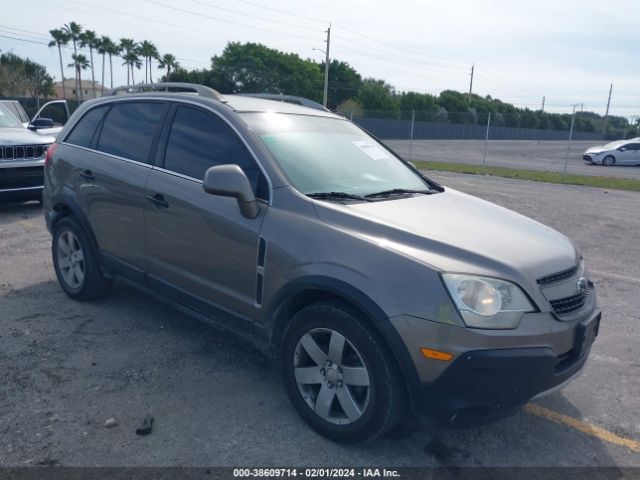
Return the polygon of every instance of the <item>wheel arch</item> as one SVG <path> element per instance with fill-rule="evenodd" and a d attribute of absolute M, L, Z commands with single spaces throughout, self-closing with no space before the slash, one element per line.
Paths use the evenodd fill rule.
<path fill-rule="evenodd" d="M 352 285 L 337 279 L 320 276 L 309 276 L 294 280 L 280 289 L 271 302 L 264 319 L 266 332 L 262 332 L 268 336 L 269 348 L 273 356 L 278 356 L 283 335 L 290 320 L 296 312 L 309 305 L 322 301 L 337 301 L 356 310 L 373 329 L 374 333 L 379 337 L 395 361 L 402 375 L 406 386 L 413 385 L 419 382 L 416 368 L 404 343 L 382 308 L 370 297 Z"/>
<path fill-rule="evenodd" d="M 53 234 L 56 224 L 65 217 L 72 216 L 78 221 L 86 233 L 88 237 L 92 247 L 96 253 L 100 252 L 98 244 L 93 231 L 88 220 L 79 204 L 72 197 L 62 194 L 52 196 L 51 203 L 51 213 L 48 215 L 47 224 L 52 234 Z"/>

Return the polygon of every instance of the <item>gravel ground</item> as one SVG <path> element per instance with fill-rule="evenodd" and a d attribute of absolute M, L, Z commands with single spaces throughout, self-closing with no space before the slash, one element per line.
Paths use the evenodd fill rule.
<path fill-rule="evenodd" d="M 249 465 L 474 466 L 591 465 L 640 466 L 640 450 L 614 444 L 602 435 L 588 434 L 524 411 L 496 424 L 474 429 L 454 430 L 426 427 L 401 428 L 368 445 L 344 447 L 326 440 L 309 430 L 297 416 L 285 396 L 276 367 L 261 354 L 232 337 L 196 321 L 144 293 L 118 282 L 107 297 L 92 303 L 78 303 L 65 296 L 57 284 L 50 259 L 50 240 L 38 204 L 0 205 L 0 466 L 49 465 L 98 466 L 245 466 Z M 640 267 L 640 194 L 634 193 L 435 172 L 430 175 L 444 184 L 490 200 L 536 218 L 570 236 L 583 251 L 596 282 L 604 315 L 601 330 L 583 375 L 560 392 L 534 403 L 540 406 L 589 423 L 640 444 L 640 362 L 637 355 L 640 336 Z M 135 431 L 147 413 L 155 417 L 152 434 L 138 437 Z"/>

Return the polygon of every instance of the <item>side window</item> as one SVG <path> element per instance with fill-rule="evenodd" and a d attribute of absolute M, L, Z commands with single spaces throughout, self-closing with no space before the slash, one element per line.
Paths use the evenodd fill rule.
<path fill-rule="evenodd" d="M 207 169 L 213 166 L 225 164 L 236 164 L 240 166 L 247 176 L 257 196 L 264 199 L 268 198 L 268 190 L 265 178 L 255 161 L 237 136 L 223 120 L 205 111 L 191 107 L 179 106 L 176 111 L 168 138 L 165 156 L 164 168 L 191 177 L 202 180 Z"/>
<path fill-rule="evenodd" d="M 73 128 L 69 135 L 66 138 L 64 142 L 84 147 L 90 147 L 99 125 L 104 115 L 108 108 L 108 106 L 100 106 L 102 107 L 95 108 L 84 114 L 83 116 Z"/>
<path fill-rule="evenodd" d="M 114 104 L 105 117 L 96 149 L 104 152 L 141 162 L 148 163 L 150 149 L 155 132 L 164 110 L 166 104 L 155 102 L 124 102 Z"/>

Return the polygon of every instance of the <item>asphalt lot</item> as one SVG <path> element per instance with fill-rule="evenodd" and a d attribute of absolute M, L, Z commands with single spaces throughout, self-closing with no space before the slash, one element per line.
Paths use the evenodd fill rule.
<path fill-rule="evenodd" d="M 487 146 L 486 165 L 495 166 L 562 172 L 566 156 L 567 141 L 560 141 L 490 140 Z M 406 140 L 384 140 L 388 145 L 403 156 L 414 160 L 437 161 L 479 165 L 483 162 L 484 140 L 417 140 L 413 142 L 410 156 L 410 142 Z M 640 179 L 640 166 L 622 166 L 604 167 L 600 165 L 585 164 L 581 156 L 588 147 L 607 142 L 587 141 L 573 141 L 571 145 L 567 169 L 569 173 Z"/>
<path fill-rule="evenodd" d="M 0 439 L 0 465 L 167 466 L 245 466 L 249 465 L 470 466 L 640 466 L 640 361 L 637 354 L 640 343 L 640 195 L 636 193 L 435 172 L 430 175 L 446 185 L 498 203 L 535 218 L 567 234 L 581 247 L 598 288 L 604 317 L 600 332 L 583 375 L 562 391 L 535 402 L 528 410 L 495 424 L 475 429 L 402 428 L 368 445 L 344 447 L 326 440 L 309 430 L 289 405 L 274 364 L 250 347 L 119 282 L 107 297 L 92 303 L 78 303 L 65 296 L 57 284 L 50 259 L 50 240 L 38 204 L 0 206 Z M 154 432 L 144 438 L 134 432 L 147 412 L 155 416 Z M 112 417 L 118 425 L 107 429 L 103 423 Z"/>

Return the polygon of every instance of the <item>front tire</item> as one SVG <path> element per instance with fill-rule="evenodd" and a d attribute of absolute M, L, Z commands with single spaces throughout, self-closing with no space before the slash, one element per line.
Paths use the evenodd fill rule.
<path fill-rule="evenodd" d="M 615 163 L 615 158 L 611 155 L 606 155 L 608 156 L 604 157 L 602 164 L 605 166 L 613 166 Z"/>
<path fill-rule="evenodd" d="M 295 314 L 284 334 L 281 350 L 282 371 L 285 388 L 294 407 L 308 425 L 322 435 L 340 443 L 356 443 L 372 440 L 398 424 L 404 405 L 404 391 L 400 379 L 400 374 L 392 357 L 370 326 L 356 310 L 337 302 L 321 302 L 306 307 Z"/>
<path fill-rule="evenodd" d="M 94 300 L 104 295 L 110 288 L 112 280 L 104 276 L 96 254 L 86 232 L 74 217 L 65 217 L 56 224 L 53 232 L 52 253 L 55 272 L 62 289 L 72 298 L 83 301 Z"/>

